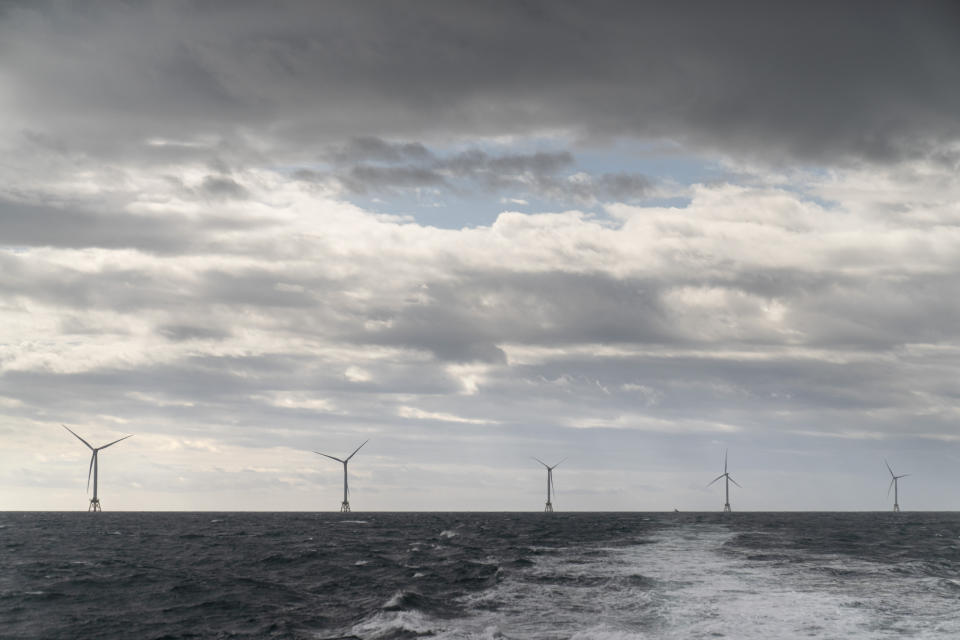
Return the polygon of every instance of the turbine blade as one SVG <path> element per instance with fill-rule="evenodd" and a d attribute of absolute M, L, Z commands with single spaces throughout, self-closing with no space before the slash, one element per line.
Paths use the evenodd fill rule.
<path fill-rule="evenodd" d="M 891 482 L 888 488 L 888 498 L 889 496 L 891 491 L 896 481 L 896 477 L 895 477 L 891 479 Z"/>
<path fill-rule="evenodd" d="M 736 482 L 732 477 L 728 475 L 729 480 L 738 487 L 743 488 L 743 487 Z"/>
<path fill-rule="evenodd" d="M 339 458 L 323 453 L 315 451 L 313 451 L 314 453 L 331 459 L 337 461 L 341 463 L 345 463 L 345 461 Z"/>
<path fill-rule="evenodd" d="M 369 443 L 369 439 L 363 443 L 351 454 L 346 459 L 348 462 L 368 441 Z"/>
<path fill-rule="evenodd" d="M 97 448 L 100 450 L 104 449 L 130 437 L 135 434 L 130 434 L 132 435 L 129 435 L 114 441 L 108 444 L 102 446 Z"/>
<path fill-rule="evenodd" d="M 88 479 L 87 490 L 89 493 L 90 481 L 93 469 L 94 461 L 96 457 L 96 451 L 95 449 L 91 457 L 90 462 L 88 473 Z"/>
<path fill-rule="evenodd" d="M 898 479 L 901 478 L 907 477 L 911 475 L 912 474 L 902 474 L 904 475 L 896 476 Z"/>
<path fill-rule="evenodd" d="M 726 474 L 728 470 L 727 466 L 728 458 L 728 450 L 725 449 L 724 464 L 724 473 Z"/>
<path fill-rule="evenodd" d="M 564 462 L 567 458 L 565 457 L 554 465 L 550 468 L 555 468 L 559 466 L 562 462 Z"/>
<path fill-rule="evenodd" d="M 61 427 L 62 426 L 71 433 L 82 442 L 89 448 L 92 450 L 95 448 L 91 445 L 85 440 L 70 429 L 64 425 L 62 423 Z"/>
<path fill-rule="evenodd" d="M 884 459 L 885 464 L 888 469 L 889 472 L 892 477 L 895 475 L 886 459 Z"/>
<path fill-rule="evenodd" d="M 725 477 L 726 474 L 722 474 L 716 478 L 705 486 L 709 487 L 710 486 L 719 480 Z"/>
<path fill-rule="evenodd" d="M 540 459 L 533 456 L 530 457 L 535 460 L 545 467 L 549 470 L 551 467 L 541 460 Z"/>

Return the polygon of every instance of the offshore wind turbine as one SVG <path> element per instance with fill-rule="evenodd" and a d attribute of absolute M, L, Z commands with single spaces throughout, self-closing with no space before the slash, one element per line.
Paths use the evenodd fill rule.
<path fill-rule="evenodd" d="M 894 499 L 893 512 L 899 512 L 900 508 L 898 502 L 898 479 L 909 476 L 910 474 L 895 475 L 888 462 L 884 460 L 886 466 L 891 476 L 891 483 L 888 489 L 888 497 L 892 488 L 894 491 Z"/>
<path fill-rule="evenodd" d="M 560 465 L 566 458 L 563 459 L 552 466 L 548 465 L 541 460 L 535 457 L 532 458 L 543 465 L 547 470 L 547 498 L 545 506 L 545 512 L 552 513 L 553 509 L 551 498 L 552 492 L 555 492 L 552 475 L 553 469 Z"/>
<path fill-rule="evenodd" d="M 133 434 L 124 437 L 99 447 L 94 447 L 77 434 L 64 425 L 62 426 L 87 446 L 92 452 L 88 476 L 87 490 L 89 491 L 91 474 L 93 479 L 93 494 L 88 507 L 88 512 L 101 512 L 101 507 L 98 495 L 98 452 L 132 436 Z"/>
<path fill-rule="evenodd" d="M 348 498 L 349 493 L 348 486 L 348 477 L 347 468 L 349 460 L 370 440 L 368 440 L 363 443 L 352 453 L 345 459 L 341 459 L 321 452 L 313 451 L 315 453 L 339 462 L 343 464 L 344 476 L 344 487 L 343 500 L 340 508 L 340 512 L 350 512 L 351 510 Z"/>
<path fill-rule="evenodd" d="M 730 475 L 728 472 L 727 459 L 727 452 L 725 449 L 724 464 L 724 473 L 716 478 L 707 485 L 708 487 L 722 478 L 725 478 L 725 502 L 723 512 L 731 512 L 731 509 L 729 501 L 729 486 L 731 481 L 738 487 L 742 488 Z"/>

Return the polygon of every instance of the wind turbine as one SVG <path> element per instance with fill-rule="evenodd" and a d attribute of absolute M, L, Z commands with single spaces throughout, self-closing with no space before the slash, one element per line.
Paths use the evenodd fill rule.
<path fill-rule="evenodd" d="M 124 437 L 107 444 L 100 447 L 94 447 L 81 437 L 64 425 L 62 426 L 87 446 L 92 451 L 92 455 L 88 472 L 88 480 L 87 489 L 89 492 L 90 480 L 91 474 L 93 479 L 93 494 L 88 508 L 88 512 L 101 512 L 101 506 L 98 497 L 98 453 L 102 450 L 132 436 L 133 434 Z"/>
<path fill-rule="evenodd" d="M 742 488 L 729 474 L 727 468 L 727 452 L 725 449 L 724 464 L 724 473 L 716 478 L 707 485 L 708 487 L 722 478 L 725 478 L 725 502 L 723 512 L 731 512 L 731 508 L 729 502 L 729 486 L 731 481 L 738 487 Z"/>
<path fill-rule="evenodd" d="M 548 465 L 541 460 L 535 457 L 532 458 L 543 465 L 547 470 L 547 498 L 545 508 L 545 512 L 551 513 L 554 511 L 551 500 L 551 495 L 554 490 L 553 481 L 552 475 L 553 469 L 560 465 L 566 458 L 563 459 L 552 466 Z"/>
<path fill-rule="evenodd" d="M 340 508 L 340 512 L 350 512 L 351 510 L 348 499 L 348 483 L 347 466 L 350 459 L 370 440 L 367 440 L 345 459 L 341 459 L 321 452 L 313 451 L 315 453 L 339 462 L 343 464 L 344 472 L 344 488 L 343 501 Z"/>
<path fill-rule="evenodd" d="M 895 475 L 888 462 L 884 460 L 886 466 L 891 476 L 891 483 L 888 489 L 888 497 L 891 489 L 894 489 L 894 499 L 893 512 L 899 512 L 900 508 L 898 502 L 898 479 L 909 476 L 910 474 Z"/>

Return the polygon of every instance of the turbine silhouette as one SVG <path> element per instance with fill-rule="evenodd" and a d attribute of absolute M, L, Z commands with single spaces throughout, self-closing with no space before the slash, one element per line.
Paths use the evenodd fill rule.
<path fill-rule="evenodd" d="M 351 510 L 348 498 L 349 493 L 348 484 L 348 478 L 347 467 L 350 460 L 369 440 L 368 440 L 363 443 L 352 453 L 345 459 L 341 459 L 327 454 L 316 451 L 312 451 L 315 453 L 339 462 L 343 464 L 344 474 L 344 487 L 343 500 L 340 508 L 340 512 L 350 512 Z"/>
<path fill-rule="evenodd" d="M 88 512 L 101 512 L 101 507 L 98 497 L 98 452 L 132 436 L 133 434 L 124 437 L 99 447 L 94 447 L 77 434 L 64 425 L 61 425 L 89 448 L 92 452 L 88 474 L 87 489 L 89 492 L 91 475 L 93 479 L 93 494 L 88 507 Z"/>
<path fill-rule="evenodd" d="M 898 502 L 898 483 L 899 479 L 911 475 L 909 474 L 895 475 L 885 458 L 884 462 L 891 476 L 891 483 L 888 489 L 888 497 L 892 488 L 894 491 L 894 499 L 893 512 L 899 512 L 900 508 Z"/>
<path fill-rule="evenodd" d="M 548 465 L 544 462 L 536 457 L 531 457 L 544 466 L 547 470 L 547 498 L 545 506 L 545 512 L 552 513 L 554 510 L 552 505 L 551 496 L 555 491 L 552 474 L 553 470 L 563 462 L 566 458 L 563 459 L 552 466 Z"/>
<path fill-rule="evenodd" d="M 731 512 L 731 509 L 729 501 L 729 488 L 730 482 L 741 488 L 742 488 L 730 475 L 728 472 L 727 459 L 727 452 L 725 449 L 724 464 L 724 473 L 716 478 L 707 485 L 709 487 L 720 479 L 725 478 L 725 502 L 723 512 Z"/>

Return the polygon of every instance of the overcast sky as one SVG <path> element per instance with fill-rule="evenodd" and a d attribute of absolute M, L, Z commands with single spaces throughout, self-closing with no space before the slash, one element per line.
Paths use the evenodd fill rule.
<path fill-rule="evenodd" d="M 279 3 L 207 2 L 4 3 L 0 12 L 0 509 L 85 509 L 89 451 L 59 425 L 65 424 L 96 445 L 136 434 L 100 455 L 100 496 L 104 509 L 336 510 L 341 498 L 342 467 L 310 450 L 342 457 L 369 438 L 350 466 L 353 510 L 542 510 L 546 474 L 530 456 L 556 462 L 557 510 L 715 510 L 724 504 L 720 483 L 708 488 L 729 448 L 734 510 L 888 509 L 886 458 L 899 474 L 903 509 L 960 509 L 960 9 L 953 2 L 735 3 L 544 2 Z"/>

